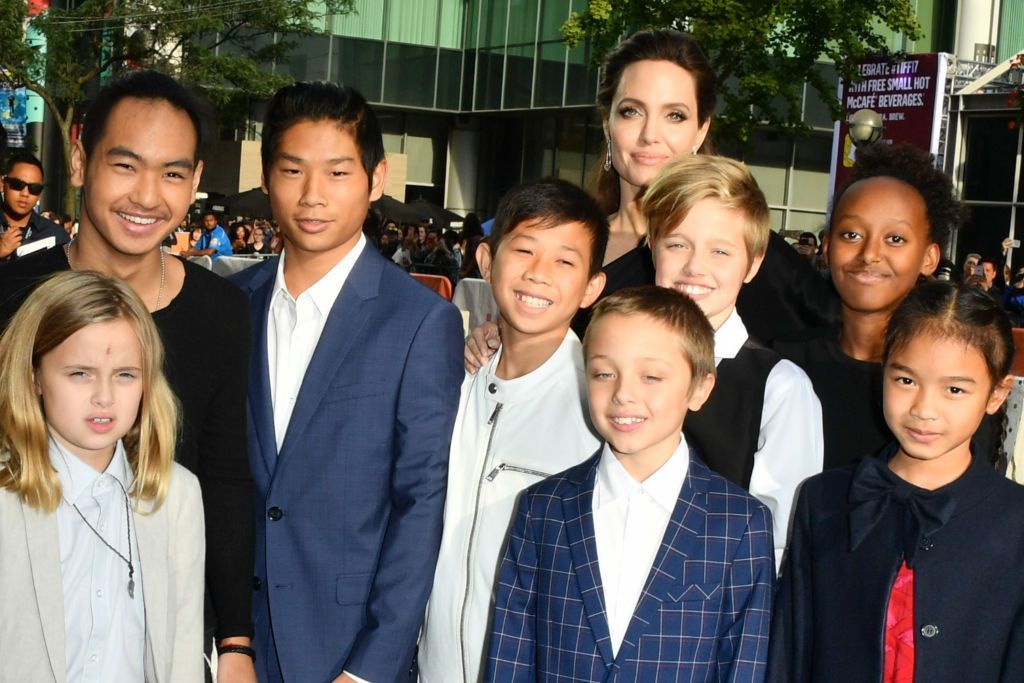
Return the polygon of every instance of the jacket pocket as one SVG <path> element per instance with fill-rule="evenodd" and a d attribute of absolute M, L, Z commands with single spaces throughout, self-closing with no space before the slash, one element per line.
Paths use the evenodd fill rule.
<path fill-rule="evenodd" d="M 493 481 L 504 472 L 517 473 L 535 477 L 539 479 L 544 479 L 552 475 L 549 473 L 531 468 L 517 465 L 510 463 L 500 463 L 489 472 L 485 477 L 487 481 Z"/>
<path fill-rule="evenodd" d="M 385 394 L 388 390 L 388 384 L 381 382 L 366 382 L 364 383 L 337 385 L 329 386 L 325 392 L 321 403 L 326 403 L 372 397 Z"/>
<path fill-rule="evenodd" d="M 336 576 L 335 597 L 338 604 L 344 606 L 365 604 L 368 596 L 370 582 L 373 575 L 369 573 L 353 574 L 340 575 Z"/>
<path fill-rule="evenodd" d="M 721 599 L 722 595 L 722 587 L 720 582 L 709 582 L 707 583 L 697 583 L 681 584 L 668 592 L 668 597 L 674 602 L 695 602 L 716 601 Z"/>

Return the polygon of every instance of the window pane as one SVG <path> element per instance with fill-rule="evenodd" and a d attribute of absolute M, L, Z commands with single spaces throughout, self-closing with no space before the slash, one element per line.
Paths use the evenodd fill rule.
<path fill-rule="evenodd" d="M 570 0 L 543 0 L 540 33 L 540 40 L 562 40 L 561 27 L 569 17 L 570 7 Z"/>
<path fill-rule="evenodd" d="M 831 152 L 831 138 L 823 136 L 814 136 L 796 140 L 795 162 L 791 178 L 792 189 L 790 202 L 793 207 L 826 210 L 828 198 Z"/>
<path fill-rule="evenodd" d="M 751 148 L 744 160 L 757 181 L 770 205 L 786 205 L 786 177 L 790 154 L 790 140 L 781 135 L 759 132 L 754 132 Z"/>
<path fill-rule="evenodd" d="M 455 50 L 441 50 L 440 55 L 438 81 L 437 108 L 456 110 L 460 107 L 461 74 L 462 60 L 462 52 Z"/>
<path fill-rule="evenodd" d="M 383 102 L 396 104 L 425 107 L 433 106 L 437 50 L 430 47 L 399 44 L 388 44 L 387 50 Z"/>
<path fill-rule="evenodd" d="M 464 12 L 464 0 L 441 0 L 441 12 L 438 43 L 440 47 L 458 49 L 462 47 Z"/>
<path fill-rule="evenodd" d="M 786 230 L 793 230 L 811 232 L 817 235 L 824 226 L 825 222 L 825 214 L 816 212 L 790 211 Z"/>
<path fill-rule="evenodd" d="M 510 0 L 508 36 L 508 44 L 515 44 L 532 43 L 536 40 L 537 20 L 537 0 Z"/>
<path fill-rule="evenodd" d="M 501 86 L 504 63 L 504 54 L 499 50 L 479 49 L 478 54 L 475 110 L 495 110 L 500 108 L 501 102 Z"/>
<path fill-rule="evenodd" d="M 400 42 L 421 45 L 433 46 L 437 44 L 438 0 L 403 0 L 399 2 L 392 1 L 389 6 L 388 21 L 388 36 L 390 41 Z"/>
<path fill-rule="evenodd" d="M 971 117 L 967 123 L 966 166 L 971 169 L 970 173 L 964 174 L 964 198 L 971 200 L 1011 201 L 1012 197 L 1018 132 L 1009 128 L 1010 117 Z"/>
<path fill-rule="evenodd" d="M 534 45 L 511 46 L 508 50 L 508 57 L 506 65 L 505 91 L 503 108 L 507 109 L 516 108 L 525 108 L 530 106 L 533 74 L 533 61 Z"/>
<path fill-rule="evenodd" d="M 960 230 L 957 241 L 956 263 L 962 264 L 965 254 L 974 252 L 978 253 L 987 258 L 998 260 L 1001 256 L 1001 242 L 1010 234 L 1011 207 L 996 207 L 971 205 L 969 209 L 969 215 L 966 225 Z"/>
<path fill-rule="evenodd" d="M 294 46 L 290 51 L 286 60 L 286 70 L 296 81 L 326 80 L 328 76 L 327 70 L 330 46 L 330 37 L 326 35 L 315 35 L 311 36 L 288 36 L 285 40 Z"/>
<path fill-rule="evenodd" d="M 539 46 L 540 56 L 537 66 L 537 79 L 534 100 L 535 106 L 561 106 L 565 71 L 565 58 L 566 50 L 565 45 L 560 43 L 543 43 Z"/>
<path fill-rule="evenodd" d="M 566 93 L 566 105 L 590 105 L 596 101 L 597 81 L 597 71 L 589 66 L 590 52 L 589 41 L 569 51 L 569 62 Z"/>
<path fill-rule="evenodd" d="M 359 0 L 357 11 L 342 15 L 337 15 L 330 18 L 329 28 L 334 34 L 358 38 L 383 39 L 384 14 L 384 6 L 385 0 Z"/>
<path fill-rule="evenodd" d="M 508 0 L 481 0 L 485 6 L 481 8 L 482 18 L 480 29 L 480 47 L 500 47 L 505 45 L 506 28 L 508 9 Z"/>
<path fill-rule="evenodd" d="M 804 120 L 809 126 L 832 129 L 833 123 L 829 109 L 816 89 L 808 83 L 805 89 Z M 818 64 L 817 69 L 821 71 L 831 86 L 830 92 L 835 95 L 837 88 L 838 79 L 835 66 L 830 64 Z"/>
<path fill-rule="evenodd" d="M 381 93 L 384 44 L 374 40 L 362 40 L 353 38 L 335 37 L 333 44 L 334 53 L 330 81 L 350 85 L 360 91 L 369 102 L 381 102 Z"/>

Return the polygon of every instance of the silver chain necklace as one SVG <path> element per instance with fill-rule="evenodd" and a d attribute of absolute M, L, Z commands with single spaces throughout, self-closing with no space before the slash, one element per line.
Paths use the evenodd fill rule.
<path fill-rule="evenodd" d="M 165 252 L 160 248 L 160 276 L 159 285 L 154 311 L 159 310 L 164 292 L 165 284 Z M 70 268 L 74 271 L 74 266 L 71 259 L 70 248 L 74 241 L 64 244 L 64 251 Z"/>
<path fill-rule="evenodd" d="M 78 514 L 84 523 L 103 544 L 105 546 L 119 557 L 127 565 L 129 573 L 129 578 L 127 586 L 128 593 L 130 598 L 134 600 L 134 590 L 135 586 L 134 577 L 134 565 L 132 560 L 131 541 L 131 507 L 127 493 L 121 483 L 115 478 L 124 496 L 126 511 L 126 518 L 128 553 L 127 558 L 111 545 L 87 519 L 76 504 L 70 502 L 65 499 Z"/>

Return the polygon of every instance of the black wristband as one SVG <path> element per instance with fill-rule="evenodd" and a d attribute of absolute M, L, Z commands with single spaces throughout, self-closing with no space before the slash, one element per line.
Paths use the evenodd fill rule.
<path fill-rule="evenodd" d="M 255 650 L 251 647 L 243 645 L 231 644 L 227 645 L 218 645 L 217 648 L 218 655 L 223 655 L 229 653 L 235 653 L 244 654 L 255 660 Z"/>

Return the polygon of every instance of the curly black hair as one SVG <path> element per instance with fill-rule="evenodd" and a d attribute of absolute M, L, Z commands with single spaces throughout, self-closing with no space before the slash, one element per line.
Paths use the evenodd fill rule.
<path fill-rule="evenodd" d="M 961 226 L 965 217 L 964 208 L 954 193 L 951 179 L 939 169 L 935 168 L 933 156 L 920 148 L 906 143 L 877 144 L 858 150 L 852 177 L 834 197 L 832 207 L 832 215 L 847 190 L 857 182 L 875 177 L 891 177 L 906 183 L 914 188 L 925 202 L 931 240 L 939 245 L 940 249 L 945 251 L 952 231 Z"/>

